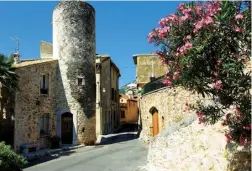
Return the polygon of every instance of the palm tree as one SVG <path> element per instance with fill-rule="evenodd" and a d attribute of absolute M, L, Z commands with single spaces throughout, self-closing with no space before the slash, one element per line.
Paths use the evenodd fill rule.
<path fill-rule="evenodd" d="M 6 57 L 4 54 L 0 54 L 0 88 L 2 87 L 8 89 L 10 91 L 15 91 L 19 89 L 18 86 L 18 75 L 14 72 L 15 70 L 14 64 L 13 55 L 10 55 L 10 57 Z"/>

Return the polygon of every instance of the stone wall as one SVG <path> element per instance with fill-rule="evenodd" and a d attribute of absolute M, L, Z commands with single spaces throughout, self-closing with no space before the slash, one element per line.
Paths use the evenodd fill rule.
<path fill-rule="evenodd" d="M 227 128 L 222 126 L 220 121 L 213 125 L 208 125 L 198 124 L 197 117 L 198 116 L 192 115 L 186 117 L 178 123 L 173 124 L 152 140 L 149 146 L 147 170 L 154 171 L 206 171 L 210 170 L 217 171 L 225 171 L 227 170 L 232 171 L 236 171 L 240 170 L 245 171 L 249 171 L 251 166 L 251 156 L 250 151 L 246 150 L 240 150 L 236 146 L 235 148 L 226 143 L 226 139 L 224 133 Z"/>
<path fill-rule="evenodd" d="M 56 74 L 57 60 L 44 61 L 42 60 L 35 64 L 24 66 L 24 64 L 29 62 L 20 63 L 17 67 L 16 73 L 18 74 L 19 78 L 18 86 L 21 90 L 16 92 L 15 105 L 15 121 L 14 146 L 15 150 L 19 150 L 21 144 L 26 143 L 37 143 L 41 147 L 48 147 L 49 145 L 47 139 L 49 137 L 40 137 L 40 129 L 39 122 L 41 114 L 49 114 L 49 136 L 52 136 L 56 134 L 56 123 L 55 106 Z M 40 95 L 40 74 L 49 74 L 49 95 Z"/>
<path fill-rule="evenodd" d="M 58 59 L 59 65 L 57 72 L 57 86 L 58 88 L 56 94 L 57 98 L 56 105 L 56 111 L 60 122 L 60 115 L 64 112 L 69 112 L 73 114 L 74 130 L 73 144 L 92 144 L 96 140 L 95 127 L 95 99 L 96 95 L 95 72 L 95 56 L 96 52 L 95 37 L 95 11 L 93 7 L 86 2 L 76 1 L 61 1 L 55 8 L 53 12 L 53 57 Z M 82 85 L 77 84 L 79 79 L 82 79 Z M 60 131 L 60 125 L 58 129 Z"/>
<path fill-rule="evenodd" d="M 200 99 L 200 95 L 194 94 L 180 87 L 179 87 L 175 89 L 171 89 L 166 87 L 155 91 L 153 91 L 142 96 L 139 101 L 139 110 L 142 129 L 140 136 L 140 139 L 145 142 L 149 142 L 151 135 L 152 117 L 151 113 L 149 111 L 151 107 L 155 107 L 158 111 L 159 123 L 159 130 L 163 130 L 168 126 L 173 123 L 177 122 L 182 119 L 185 115 L 188 115 L 189 113 L 186 109 L 186 103 L 194 104 L 196 101 Z"/>

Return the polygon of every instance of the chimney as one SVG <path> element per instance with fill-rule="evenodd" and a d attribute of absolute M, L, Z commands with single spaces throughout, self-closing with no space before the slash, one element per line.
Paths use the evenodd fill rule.
<path fill-rule="evenodd" d="M 13 54 L 14 64 L 16 64 L 20 63 L 20 54 L 19 53 L 15 53 Z"/>

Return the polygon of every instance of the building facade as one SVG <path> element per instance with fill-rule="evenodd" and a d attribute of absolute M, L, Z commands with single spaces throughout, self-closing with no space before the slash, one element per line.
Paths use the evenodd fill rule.
<path fill-rule="evenodd" d="M 120 122 L 120 115 L 119 94 L 119 82 L 120 72 L 118 68 L 111 59 L 110 56 L 106 55 L 97 55 L 96 58 L 96 134 L 97 136 L 111 133 L 119 126 Z"/>
<path fill-rule="evenodd" d="M 87 145 L 94 144 L 97 138 L 97 131 L 101 134 L 107 134 L 112 132 L 120 124 L 119 111 L 119 96 L 118 85 L 120 74 L 119 70 L 109 57 L 106 62 L 102 64 L 102 68 L 100 80 L 100 92 L 97 91 L 96 76 L 95 21 L 95 11 L 93 7 L 86 2 L 74 1 L 61 1 L 55 8 L 53 12 L 53 44 L 41 40 L 40 47 L 40 59 L 28 60 L 20 60 L 18 54 L 15 65 L 19 80 L 18 84 L 20 88 L 11 99 L 12 103 L 15 123 L 14 136 L 14 148 L 18 152 L 22 146 L 32 144 L 39 148 L 46 148 L 50 147 L 50 138 L 57 135 L 60 139 L 60 144 L 70 144 L 72 145 L 83 144 Z M 102 114 L 96 112 L 96 92 L 101 96 L 99 103 L 102 107 Z M 97 121 L 97 116 L 103 120 L 99 124 Z"/>
<path fill-rule="evenodd" d="M 18 151 L 21 145 L 28 143 L 36 143 L 40 148 L 44 148 L 49 146 L 49 142 L 48 137 L 56 135 L 56 124 L 57 119 L 56 116 L 55 103 L 56 95 L 55 97 L 56 85 L 56 76 L 57 60 L 51 59 L 47 59 L 43 60 L 36 60 L 24 61 L 16 65 L 16 72 L 19 77 L 18 87 L 19 85 L 20 90 L 16 92 L 15 99 L 15 120 L 14 143 L 14 148 Z"/>
<path fill-rule="evenodd" d="M 139 119 L 138 113 L 138 109 L 137 100 L 134 99 L 129 97 L 128 95 L 122 94 L 120 96 L 120 120 L 121 124 L 129 123 L 133 124 L 137 124 L 138 122 L 138 117 Z"/>
<path fill-rule="evenodd" d="M 153 78 L 156 78 L 164 75 L 166 67 L 161 65 L 161 63 L 157 54 L 153 54 L 152 53 L 148 54 L 139 54 L 133 55 L 133 59 L 136 66 L 136 81 L 138 89 L 140 89 Z"/>

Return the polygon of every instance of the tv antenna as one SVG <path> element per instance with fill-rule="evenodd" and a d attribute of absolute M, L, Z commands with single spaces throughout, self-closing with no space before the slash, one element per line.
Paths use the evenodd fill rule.
<path fill-rule="evenodd" d="M 15 53 L 19 54 L 19 48 L 20 42 L 19 44 L 20 40 L 18 37 L 9 37 L 14 41 L 16 41 L 16 44 Z"/>

